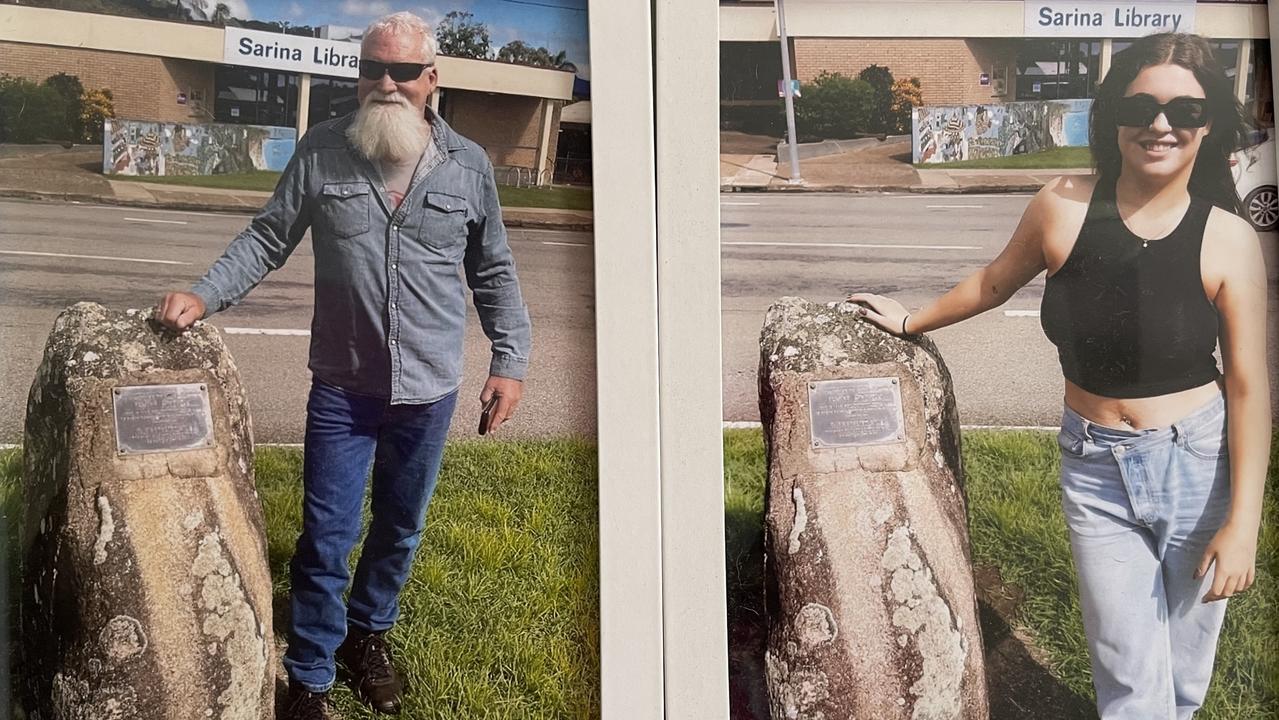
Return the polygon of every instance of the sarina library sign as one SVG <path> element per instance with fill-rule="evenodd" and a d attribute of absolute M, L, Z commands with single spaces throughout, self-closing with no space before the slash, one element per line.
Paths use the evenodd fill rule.
<path fill-rule="evenodd" d="M 335 76 L 354 79 L 358 76 L 359 43 L 324 39 L 227 27 L 225 31 L 224 62 L 229 64 L 320 75 Z"/>
<path fill-rule="evenodd" d="M 1194 32 L 1195 4 L 1194 0 L 1180 0 L 1161 2 L 1100 2 L 1036 1 L 1027 0 L 1024 5 L 1025 35 L 1031 37 L 1078 37 L 1111 38 L 1139 37 L 1159 32 Z"/>

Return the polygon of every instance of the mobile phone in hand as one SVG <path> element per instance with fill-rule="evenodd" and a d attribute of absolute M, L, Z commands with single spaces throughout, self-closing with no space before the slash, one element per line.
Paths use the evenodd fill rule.
<path fill-rule="evenodd" d="M 494 393 L 483 407 L 479 421 L 478 433 L 485 436 L 489 430 L 492 414 L 497 404 L 499 398 L 498 394 Z"/>

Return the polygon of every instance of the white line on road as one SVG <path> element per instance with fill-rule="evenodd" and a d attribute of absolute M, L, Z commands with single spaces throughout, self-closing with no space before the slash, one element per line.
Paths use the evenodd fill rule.
<path fill-rule="evenodd" d="M 159 223 L 183 225 L 187 225 L 189 222 L 182 221 L 141 218 L 125 217 L 124 220 L 134 222 L 155 223 Z"/>
<path fill-rule="evenodd" d="M 762 203 L 756 202 L 732 202 L 722 201 L 720 205 L 727 206 L 758 206 Z"/>
<path fill-rule="evenodd" d="M 927 205 L 926 209 L 980 209 L 986 207 L 983 205 Z"/>
<path fill-rule="evenodd" d="M 311 334 L 309 330 L 299 329 L 246 328 L 234 327 L 225 327 L 220 329 L 224 333 L 232 335 L 260 335 L 283 336 L 308 336 Z"/>
<path fill-rule="evenodd" d="M 801 243 L 779 242 L 729 241 L 720 243 L 724 246 L 758 246 L 781 247 L 819 247 L 842 248 L 875 249 L 943 250 L 977 250 L 984 249 L 979 246 L 951 245 L 902 245 L 880 244 L 838 243 Z"/>
<path fill-rule="evenodd" d="M 1003 314 L 1007 317 L 1040 317 L 1040 310 L 1005 310 Z"/>
<path fill-rule="evenodd" d="M 176 265 L 190 265 L 190 263 L 177 261 L 131 258 L 74 254 L 52 253 L 29 251 L 18 251 L 0 250 L 0 254 L 64 258 L 118 261 L 153 264 Z"/>
<path fill-rule="evenodd" d="M 591 247 L 591 243 L 573 243 L 567 242 L 545 241 L 541 241 L 541 244 L 555 246 L 578 247 Z"/>

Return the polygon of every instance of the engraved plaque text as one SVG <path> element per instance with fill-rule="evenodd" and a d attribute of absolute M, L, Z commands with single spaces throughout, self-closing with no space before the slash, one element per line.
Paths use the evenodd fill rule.
<path fill-rule="evenodd" d="M 810 432 L 813 448 L 821 448 L 890 444 L 904 441 L 904 423 L 899 381 L 894 377 L 884 377 L 811 382 L 809 388 Z"/>
<path fill-rule="evenodd" d="M 193 450 L 213 445 L 212 422 L 207 387 L 203 384 L 124 386 L 113 389 L 113 403 L 118 454 L 134 454 Z"/>

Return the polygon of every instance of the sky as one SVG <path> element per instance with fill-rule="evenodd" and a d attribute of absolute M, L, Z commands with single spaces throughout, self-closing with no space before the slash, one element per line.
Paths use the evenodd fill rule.
<path fill-rule="evenodd" d="M 379 16 L 403 10 L 414 12 L 434 25 L 452 10 L 471 12 L 475 20 L 488 25 L 493 51 L 516 38 L 534 46 L 544 46 L 553 53 L 564 49 L 570 61 L 578 67 L 580 77 L 589 78 L 589 54 L 586 0 L 419 0 L 415 2 L 400 0 L 219 0 L 227 4 L 234 17 L 266 21 L 286 21 L 291 24 L 319 26 L 328 24 L 363 28 Z"/>

